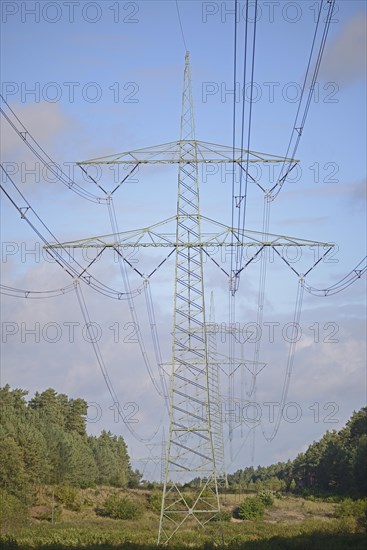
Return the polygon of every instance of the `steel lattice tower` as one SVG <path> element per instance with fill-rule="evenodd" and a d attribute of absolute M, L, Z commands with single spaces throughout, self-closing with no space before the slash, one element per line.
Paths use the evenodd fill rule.
<path fill-rule="evenodd" d="M 182 105 L 178 186 L 176 244 L 176 256 L 171 380 L 170 397 L 170 427 L 166 463 L 165 479 L 158 542 L 166 542 L 185 521 L 192 518 L 202 525 L 211 520 L 220 510 L 217 485 L 217 478 L 211 416 L 209 389 L 209 354 L 206 328 L 203 271 L 203 249 L 195 245 L 201 242 L 201 227 L 199 197 L 198 169 L 189 56 L 186 52 Z M 181 488 L 174 480 L 175 477 L 185 478 L 181 473 L 189 473 L 188 482 L 194 473 L 205 480 L 194 502 L 188 502 Z"/>

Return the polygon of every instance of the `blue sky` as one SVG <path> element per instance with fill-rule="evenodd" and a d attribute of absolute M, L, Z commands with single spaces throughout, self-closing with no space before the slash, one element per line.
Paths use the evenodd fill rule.
<path fill-rule="evenodd" d="M 181 99 L 185 51 L 174 1 L 102 2 L 2 2 L 2 93 L 21 120 L 53 159 L 75 175 L 85 189 L 95 192 L 72 164 L 77 161 L 179 139 Z M 309 275 L 308 283 L 323 288 L 335 282 L 355 267 L 365 254 L 366 124 L 366 7 L 364 1 L 337 1 L 313 100 L 297 154 L 301 162 L 296 181 L 286 183 L 271 208 L 270 232 L 338 244 L 333 263 L 322 263 Z M 297 350 L 288 401 L 298 403 L 303 415 L 297 422 L 284 421 L 270 445 L 258 428 L 255 447 L 241 438 L 239 426 L 232 444 L 227 446 L 229 469 L 291 458 L 328 429 L 340 428 L 352 412 L 365 404 L 366 393 L 364 329 L 364 281 L 360 281 L 342 293 L 326 299 L 305 295 L 301 324 L 303 331 Z M 125 436 L 135 460 L 150 453 L 130 435 L 122 423 L 114 424 L 110 399 L 90 346 L 83 336 L 83 321 L 73 293 L 50 300 L 27 300 L 4 296 L 2 302 L 3 321 L 2 382 L 34 391 L 52 387 L 71 396 L 81 396 L 101 407 L 101 418 L 88 424 L 92 433 L 108 428 Z M 259 99 L 253 105 L 251 149 L 284 156 L 298 104 L 293 100 L 303 80 L 314 31 L 316 2 L 260 2 L 254 79 Z M 233 2 L 179 1 L 179 6 L 186 43 L 191 56 L 197 139 L 231 146 L 233 123 Z M 60 241 L 112 233 L 105 205 L 90 203 L 58 183 L 54 183 L 5 121 L 2 127 L 2 159 L 27 199 Z M 106 299 L 86 288 L 85 293 L 91 317 L 103 330 L 100 344 L 120 402 L 139 404 L 137 431 L 144 437 L 152 432 L 163 408 L 143 367 L 137 343 L 128 341 L 130 317 L 127 304 Z M 68 277 L 42 254 L 39 239 L 2 196 L 2 281 L 6 285 L 33 290 L 60 288 L 71 283 Z M 264 430 L 270 432 L 266 402 L 279 402 L 288 348 L 280 331 L 292 320 L 297 280 L 282 262 L 273 262 L 268 271 L 264 320 L 281 328 L 273 344 L 265 335 L 262 356 L 267 365 L 258 377 L 256 399 L 262 406 Z M 177 179 L 175 167 L 143 168 L 114 195 L 120 230 L 147 226 L 175 214 Z M 150 280 L 164 359 L 169 361 L 174 265 L 172 260 Z M 202 173 L 201 196 L 202 213 L 229 225 L 230 221 L 231 177 L 221 170 L 214 175 Z M 243 326 L 256 320 L 258 265 L 245 272 L 237 297 L 238 322 Z M 206 264 L 207 301 L 214 290 L 217 322 L 228 323 L 228 280 Z M 115 258 L 107 256 L 95 265 L 95 274 L 107 284 L 121 288 L 121 278 Z M 258 188 L 249 188 L 247 228 L 260 231 L 263 196 Z M 144 302 L 139 295 L 136 306 L 149 352 L 154 362 Z M 239 2 L 239 67 L 242 53 L 245 2 Z M 100 176 L 111 190 L 115 174 L 106 169 Z M 40 322 L 40 343 L 25 331 Z M 60 340 L 52 344 L 52 323 L 62 328 Z M 139 252 L 134 258 L 140 267 L 154 261 Z M 76 323 L 74 342 L 70 342 L 70 323 Z M 131 274 L 131 283 L 134 288 L 142 283 Z M 334 406 L 336 423 L 327 421 Z M 11 327 L 19 329 L 12 335 L 3 333 Z M 321 410 L 319 421 L 314 418 L 317 406 Z M 313 251 L 303 261 L 312 263 Z M 113 327 L 119 326 L 118 344 Z M 264 167 L 262 182 L 270 175 Z M 223 374 L 223 394 L 228 394 Z M 36 246 L 36 255 L 25 253 Z M 250 343 L 245 353 L 254 353 Z M 160 444 L 161 432 L 153 442 Z M 51 329 L 42 336 L 43 327 Z"/>

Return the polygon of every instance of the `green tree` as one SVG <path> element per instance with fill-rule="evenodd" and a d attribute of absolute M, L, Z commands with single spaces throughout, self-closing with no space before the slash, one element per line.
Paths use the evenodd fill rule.
<path fill-rule="evenodd" d="M 70 400 L 68 404 L 68 408 L 66 416 L 66 424 L 65 426 L 67 431 L 72 432 L 74 431 L 81 435 L 86 435 L 86 423 L 85 418 L 87 414 L 87 402 L 84 400 L 79 398 Z"/>
<path fill-rule="evenodd" d="M 362 434 L 358 440 L 358 444 L 355 451 L 355 457 L 353 465 L 353 469 L 354 483 L 357 493 L 361 495 L 367 495 L 367 434 Z"/>
<path fill-rule="evenodd" d="M 128 486 L 131 488 L 137 488 L 140 484 L 142 477 L 142 475 L 139 470 L 136 469 L 136 470 L 130 472 Z"/>
<path fill-rule="evenodd" d="M 67 455 L 65 469 L 65 473 L 63 481 L 83 488 L 95 485 L 97 479 L 98 471 L 92 451 L 88 444 L 87 439 L 75 432 L 73 433 L 67 433 L 65 436 L 67 447 Z"/>
<path fill-rule="evenodd" d="M 327 442 L 320 458 L 317 470 L 317 486 L 323 490 L 339 493 L 346 493 L 351 484 L 352 464 L 352 453 L 350 449 L 344 446 L 342 438 L 337 434 L 333 434 Z"/>
<path fill-rule="evenodd" d="M 43 435 L 32 422 L 19 422 L 17 433 L 17 440 L 22 452 L 24 467 L 27 473 L 30 482 L 34 484 L 45 483 L 48 481 L 50 468 L 47 444 Z"/>
<path fill-rule="evenodd" d="M 37 392 L 27 403 L 25 398 L 29 392 L 19 389 L 12 390 L 7 384 L 0 391 L 1 420 L 0 425 L 0 486 L 6 489 L 7 493 L 21 498 L 28 493 L 31 486 L 42 483 L 57 485 L 66 484 L 75 487 L 88 487 L 98 483 L 122 487 L 129 485 L 138 486 L 142 474 L 131 469 L 130 460 L 124 439 L 105 431 L 98 437 L 88 437 L 86 433 L 87 402 L 80 398 L 70 399 L 64 394 L 58 394 L 54 389 L 49 388 L 41 393 Z"/>
<path fill-rule="evenodd" d="M 29 479 L 25 469 L 22 450 L 13 437 L 7 436 L 0 439 L 0 487 L 6 490 L 6 492 L 15 496 L 21 499 L 28 498 L 29 488 Z"/>
<path fill-rule="evenodd" d="M 57 393 L 54 389 L 49 388 L 40 394 L 37 391 L 35 395 L 29 402 L 29 407 L 37 411 L 40 418 L 47 421 L 49 423 L 55 424 L 63 428 L 65 427 L 68 410 L 68 399 L 66 395 Z"/>
<path fill-rule="evenodd" d="M 101 435 L 98 437 L 90 437 L 89 440 L 94 456 L 96 464 L 98 470 L 97 483 L 103 485 L 116 485 L 116 481 L 118 477 L 118 470 L 119 468 L 117 455 L 113 447 L 113 437 L 111 432 L 102 431 Z"/>

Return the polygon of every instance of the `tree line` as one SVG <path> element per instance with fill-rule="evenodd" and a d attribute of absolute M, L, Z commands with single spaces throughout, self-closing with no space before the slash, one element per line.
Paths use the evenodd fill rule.
<path fill-rule="evenodd" d="M 99 485 L 106 485 L 119 487 L 138 486 L 141 476 L 138 471 L 133 471 L 124 439 L 104 430 L 98 437 L 87 435 L 86 428 L 87 402 L 81 398 L 71 399 L 66 394 L 59 394 L 51 388 L 41 393 L 36 393 L 30 400 L 26 400 L 28 392 L 22 389 L 12 389 L 7 385 L 0 389 L 1 416 L 0 421 L 0 489 L 24 501 L 29 500 L 35 488 L 40 485 L 50 485 L 69 484 L 76 487 L 84 488 Z"/>
<path fill-rule="evenodd" d="M 338 431 L 329 431 L 318 441 L 312 443 L 304 453 L 299 453 L 293 461 L 282 462 L 266 467 L 259 466 L 255 468 L 251 467 L 239 470 L 227 476 L 229 487 L 233 489 L 246 488 L 257 488 L 264 486 L 274 490 L 285 490 L 303 493 L 339 495 L 344 496 L 367 496 L 367 406 L 353 414 L 344 427 Z"/>
<path fill-rule="evenodd" d="M 35 488 L 40 485 L 59 485 L 66 484 L 82 488 L 104 485 L 119 487 L 138 487 L 142 475 L 137 471 L 133 471 L 124 439 L 104 430 L 98 437 L 87 435 L 86 428 L 87 402 L 81 398 L 73 399 L 50 388 L 41 393 L 37 393 L 27 401 L 28 392 L 21 389 L 12 389 L 7 385 L 0 389 L 1 416 L 0 421 L 0 488 L 23 501 L 29 501 Z M 293 461 L 282 462 L 266 467 L 260 466 L 241 469 L 227 476 L 229 488 L 233 490 L 269 488 L 275 491 L 293 491 L 346 496 L 367 496 L 367 406 L 352 414 L 345 427 L 338 431 L 329 431 L 318 441 L 312 443 L 304 453 L 300 453 Z M 188 485 L 195 486 L 201 480 L 195 479 Z"/>

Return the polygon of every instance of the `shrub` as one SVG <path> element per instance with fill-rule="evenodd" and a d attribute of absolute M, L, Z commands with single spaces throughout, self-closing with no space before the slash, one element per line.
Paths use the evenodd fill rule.
<path fill-rule="evenodd" d="M 355 500 L 350 499 L 352 498 L 347 498 L 336 507 L 335 514 L 336 517 L 344 521 L 353 517 L 360 530 L 367 532 L 367 498 Z"/>
<path fill-rule="evenodd" d="M 121 497 L 116 494 L 107 497 L 102 506 L 96 510 L 97 514 L 103 516 L 110 517 L 114 519 L 130 520 L 137 519 L 142 515 L 142 511 L 139 505 L 135 502 L 131 500 L 126 497 Z"/>
<path fill-rule="evenodd" d="M 238 512 L 238 514 L 241 519 L 252 520 L 262 519 L 264 514 L 265 507 L 262 501 L 257 497 L 249 497 L 244 500 L 240 505 Z"/>
<path fill-rule="evenodd" d="M 343 499 L 341 495 L 331 495 L 324 498 L 323 497 L 323 501 L 329 503 L 340 503 Z"/>
<path fill-rule="evenodd" d="M 272 493 L 268 490 L 262 490 L 257 494 L 257 498 L 262 502 L 265 507 L 268 507 L 273 505 L 274 503 L 274 498 Z"/>
<path fill-rule="evenodd" d="M 88 497 L 84 497 L 83 502 L 82 501 L 83 506 L 85 506 L 89 507 L 93 506 L 93 501 L 92 499 Z"/>
<path fill-rule="evenodd" d="M 363 499 L 355 500 L 350 499 L 352 498 L 347 498 L 338 505 L 335 513 L 336 517 L 347 517 L 351 516 L 354 517 L 358 517 L 364 515 L 367 510 L 367 498 Z"/>
<path fill-rule="evenodd" d="M 55 487 L 54 492 L 55 498 L 68 509 L 75 511 L 80 511 L 82 507 L 82 501 L 79 495 L 78 489 L 67 484 L 63 484 Z"/>
<path fill-rule="evenodd" d="M 87 506 L 93 506 L 93 502 L 89 497 L 83 498 L 80 494 L 78 489 L 68 484 L 58 485 L 54 490 L 54 495 L 57 501 L 63 505 L 67 509 L 72 511 L 79 512 Z"/>
<path fill-rule="evenodd" d="M 8 493 L 4 490 L 0 488 L 0 500 L 1 504 L 0 509 L 0 524 L 1 532 L 5 532 L 13 529 L 17 527 L 21 527 L 27 524 L 29 517 L 29 512 L 28 507 L 24 504 L 16 497 Z"/>
<path fill-rule="evenodd" d="M 148 506 L 149 510 L 154 511 L 152 512 L 160 513 L 161 509 L 162 501 L 162 494 L 157 492 L 154 492 L 150 494 L 148 501 Z"/>
<path fill-rule="evenodd" d="M 226 522 L 231 520 L 232 514 L 230 511 L 226 510 L 221 510 L 219 514 L 217 514 L 213 517 L 211 521 L 215 521 L 213 522 L 219 521 Z"/>

